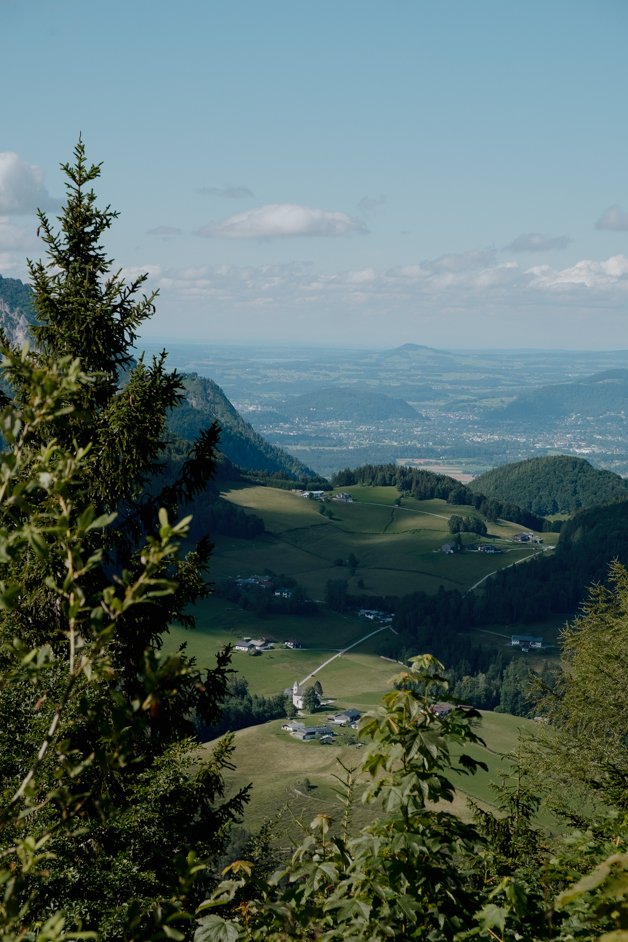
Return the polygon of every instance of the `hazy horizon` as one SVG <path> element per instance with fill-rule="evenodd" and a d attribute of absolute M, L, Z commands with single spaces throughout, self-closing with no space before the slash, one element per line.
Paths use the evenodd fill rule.
<path fill-rule="evenodd" d="M 446 349 L 608 349 L 628 347 L 628 179 L 626 174 L 625 69 L 628 6 L 614 0 L 544 0 L 382 4 L 372 0 L 321 0 L 317 3 L 182 0 L 176 7 L 159 0 L 86 4 L 81 0 L 0 0 L 5 95 L 0 156 L 0 274 L 25 278 L 25 257 L 41 257 L 35 207 L 56 214 L 64 194 L 59 162 L 68 161 L 81 133 L 91 160 L 104 163 L 98 198 L 122 213 L 107 234 L 106 250 L 129 275 L 145 270 L 160 293 L 157 315 L 144 329 L 148 336 L 231 343 L 310 344 L 392 348 L 409 341 Z"/>

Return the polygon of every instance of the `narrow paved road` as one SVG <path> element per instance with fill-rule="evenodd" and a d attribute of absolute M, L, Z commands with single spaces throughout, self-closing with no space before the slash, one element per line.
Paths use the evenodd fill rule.
<path fill-rule="evenodd" d="M 320 665 L 300 682 L 300 686 L 302 686 L 325 667 L 333 661 L 357 646 L 363 643 L 370 638 L 379 633 L 386 630 L 392 630 L 388 624 L 375 630 L 346 647 L 329 658 Z"/>

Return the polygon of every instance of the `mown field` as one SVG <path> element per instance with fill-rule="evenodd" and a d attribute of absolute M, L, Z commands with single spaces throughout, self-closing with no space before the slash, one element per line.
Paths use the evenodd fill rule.
<path fill-rule="evenodd" d="M 452 539 L 447 524 L 452 513 L 467 514 L 470 509 L 438 501 L 399 500 L 398 490 L 388 487 L 351 487 L 354 503 L 326 502 L 323 516 L 320 503 L 274 488 L 237 486 L 224 491 L 224 498 L 264 518 L 267 534 L 255 541 L 218 538 L 211 564 L 212 580 L 272 572 L 293 577 L 313 599 L 323 600 L 328 579 L 347 579 L 350 592 L 402 595 L 416 590 L 437 591 L 440 585 L 465 591 L 496 569 L 525 560 L 535 551 L 531 546 L 512 544 L 512 536 L 522 528 L 510 523 L 489 524 L 491 540 L 504 551 L 498 556 L 473 553 L 445 556 L 440 547 Z M 319 615 L 283 615 L 260 618 L 225 599 L 210 598 L 196 606 L 197 630 L 173 627 L 165 644 L 168 651 L 183 643 L 201 666 L 212 666 L 216 649 L 245 637 L 271 637 L 279 646 L 255 658 L 234 651 L 231 666 L 246 678 L 252 692 L 272 696 L 305 678 L 336 653 L 381 626 L 356 615 L 331 612 L 324 607 Z M 231 790 L 252 782 L 254 786 L 246 821 L 249 830 L 279 813 L 280 820 L 273 829 L 278 842 L 286 846 L 299 838 L 301 819 L 305 825 L 320 809 L 339 817 L 337 789 L 341 766 L 358 767 L 363 750 L 353 730 L 343 731 L 333 745 L 299 742 L 280 729 L 282 721 L 275 721 L 236 733 L 235 772 L 228 777 Z M 401 665 L 379 656 L 392 634 L 386 629 L 328 663 L 317 675 L 331 711 L 350 706 L 363 711 L 376 708 Z M 494 797 L 491 787 L 509 767 L 503 754 L 514 750 L 519 728 L 532 729 L 534 724 L 511 716 L 486 713 L 481 732 L 489 746 L 470 750 L 489 764 L 489 772 L 457 777 L 458 794 L 452 810 L 468 816 L 467 796 L 490 806 Z M 478 635 L 478 641 L 509 652 L 509 630 Z M 356 802 L 353 822 L 357 828 L 377 811 Z M 287 638 L 303 642 L 303 649 L 289 650 L 280 644 Z M 354 575 L 345 563 L 351 553 L 359 560 Z M 554 534 L 544 534 L 545 546 L 556 538 Z M 467 542 L 478 541 L 470 533 L 462 538 Z"/>
<path fill-rule="evenodd" d="M 320 617 L 289 616 L 262 620 L 221 599 L 208 599 L 196 609 L 198 626 L 194 631 L 174 626 L 165 640 L 166 650 L 173 650 L 184 643 L 189 654 L 193 655 L 201 668 L 214 665 L 216 651 L 227 644 L 232 644 L 244 635 L 252 637 L 270 636 L 279 643 L 278 647 L 257 657 L 234 651 L 232 655 L 232 667 L 248 680 L 252 692 L 263 695 L 274 695 L 304 678 L 339 650 L 380 627 L 360 618 L 327 613 Z M 378 639 L 388 634 L 389 628 L 380 633 L 325 667 L 319 678 L 324 687 L 326 697 L 335 698 L 351 697 L 351 703 L 343 704 L 366 708 L 376 702 L 388 688 L 388 680 L 400 667 L 378 655 Z M 301 640 L 307 647 L 294 650 L 284 648 L 281 644 L 284 636 Z"/>
<path fill-rule="evenodd" d="M 320 514 L 321 504 L 280 489 L 257 487 L 232 487 L 223 494 L 230 501 L 263 517 L 268 532 L 259 540 L 217 538 L 209 572 L 215 583 L 228 576 L 247 576 L 268 570 L 295 578 L 314 599 L 323 600 L 328 579 L 347 579 L 350 593 L 402 595 L 416 590 L 435 591 L 441 586 L 465 590 L 499 567 L 524 562 L 535 550 L 529 545 L 512 544 L 511 537 L 521 528 L 513 524 L 489 525 L 492 541 L 504 551 L 502 555 L 486 555 L 476 552 L 445 556 L 439 548 L 451 539 L 447 523 L 452 512 L 467 513 L 469 508 L 456 507 L 439 500 L 425 501 L 403 498 L 398 507 L 399 494 L 395 487 L 347 487 L 355 498 L 351 505 L 329 500 L 323 507 L 333 518 Z M 171 651 L 183 642 L 200 666 L 211 666 L 217 649 L 246 637 L 267 637 L 280 644 L 287 638 L 302 642 L 303 650 L 278 649 L 255 658 L 234 652 L 233 666 L 248 679 L 254 693 L 273 694 L 304 677 L 333 653 L 371 632 L 378 625 L 349 613 L 335 613 L 323 607 L 318 615 L 277 615 L 261 619 L 233 603 L 213 596 L 196 606 L 196 631 L 173 627 L 165 645 Z M 508 653 L 510 628 L 474 632 L 478 644 L 489 644 Z M 359 657 L 392 649 L 389 628 L 359 646 Z M 342 669 L 336 662 L 327 669 L 329 677 L 351 675 L 352 660 L 345 658 Z M 346 561 L 352 552 L 359 562 L 354 575 L 347 565 L 333 565 L 339 560 Z M 558 632 L 558 624 L 539 632 L 551 640 Z M 556 534 L 544 534 L 545 546 L 556 540 Z M 470 534 L 463 535 L 467 542 L 476 539 Z"/>
<path fill-rule="evenodd" d="M 354 730 L 341 730 L 333 745 L 324 745 L 316 741 L 300 742 L 281 729 L 281 721 L 273 721 L 264 725 L 239 731 L 235 737 L 236 746 L 234 760 L 237 769 L 226 777 L 230 793 L 252 782 L 251 798 L 246 815 L 246 827 L 253 831 L 268 819 L 276 819 L 272 830 L 277 844 L 285 848 L 298 839 L 316 813 L 325 811 L 336 821 L 341 819 L 342 807 L 338 793 L 339 781 L 344 775 L 342 767 L 356 769 L 361 765 L 363 749 Z M 470 817 L 468 798 L 484 807 L 494 807 L 495 796 L 492 785 L 499 783 L 511 766 L 506 754 L 514 752 L 520 731 L 534 732 L 533 721 L 486 712 L 477 730 L 487 746 L 470 746 L 465 750 L 488 765 L 489 772 L 480 771 L 475 776 L 455 775 L 456 799 L 449 809 L 466 818 Z M 361 778 L 353 805 L 353 827 L 358 828 L 379 812 L 378 807 L 361 805 L 360 796 L 365 779 Z M 326 715 L 323 710 L 316 722 L 321 721 Z M 211 744 L 206 744 L 202 749 L 211 750 Z"/>
<path fill-rule="evenodd" d="M 524 560 L 543 548 L 512 543 L 512 536 L 522 528 L 512 523 L 488 524 L 490 539 L 502 552 L 499 556 L 473 552 L 451 555 L 442 554 L 441 547 L 453 539 L 447 527 L 451 514 L 469 514 L 469 507 L 452 505 L 442 500 L 420 501 L 400 496 L 396 488 L 356 486 L 344 489 L 354 497 L 353 504 L 329 500 L 323 505 L 328 515 L 321 514 L 321 504 L 286 491 L 265 487 L 237 486 L 224 491 L 223 496 L 233 503 L 262 517 L 266 527 L 266 535 L 255 541 L 218 539 L 212 566 L 214 579 L 261 572 L 267 569 L 294 577 L 314 599 L 324 599 L 326 583 L 331 579 L 347 578 L 351 592 L 379 595 L 402 595 L 419 590 L 433 593 L 440 587 L 465 591 L 493 571 Z M 351 553 L 357 558 L 358 564 L 354 574 L 336 562 L 347 559 Z M 557 536 L 553 534 L 543 534 L 544 548 L 548 548 Z M 463 534 L 463 540 L 466 544 L 478 541 L 473 534 Z"/>

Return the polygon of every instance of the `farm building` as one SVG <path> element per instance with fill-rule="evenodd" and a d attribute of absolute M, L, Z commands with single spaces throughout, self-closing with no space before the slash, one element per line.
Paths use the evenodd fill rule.
<path fill-rule="evenodd" d="M 318 726 L 314 727 L 306 727 L 296 730 L 291 733 L 294 737 L 303 741 L 310 741 L 324 736 L 327 737 L 331 735 L 333 730 L 328 726 Z"/>
<path fill-rule="evenodd" d="M 543 637 L 540 637 L 528 635 L 513 635 L 511 638 L 511 646 L 526 649 L 530 648 L 539 649 L 543 647 Z"/>
<path fill-rule="evenodd" d="M 360 711 L 350 708 L 342 712 L 328 717 L 328 722 L 340 726 L 347 726 L 357 722 L 361 715 Z"/>

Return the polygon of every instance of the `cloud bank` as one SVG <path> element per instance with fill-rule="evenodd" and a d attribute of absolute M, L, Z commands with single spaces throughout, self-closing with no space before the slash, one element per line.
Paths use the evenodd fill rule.
<path fill-rule="evenodd" d="M 345 213 L 329 211 L 293 204 L 270 204 L 229 216 L 221 221 L 212 222 L 197 231 L 199 235 L 210 238 L 243 239 L 269 239 L 289 237 L 335 237 L 358 233 L 363 234 L 367 232 L 364 222 Z"/>
<path fill-rule="evenodd" d="M 286 302 L 298 305 L 326 304 L 331 301 L 340 305 L 364 305 L 383 312 L 396 306 L 419 305 L 442 310 L 453 305 L 461 309 L 498 304 L 506 309 L 531 305 L 582 303 L 618 305 L 623 309 L 628 299 L 628 256 L 619 255 L 600 261 L 585 259 L 562 269 L 544 265 L 525 268 L 513 261 L 497 263 L 491 260 L 491 253 L 471 252 L 383 270 L 369 267 L 334 273 L 315 272 L 311 265 L 297 262 L 258 266 L 208 265 L 177 269 L 153 268 L 151 273 L 160 288 L 175 292 L 185 298 L 227 302 L 238 307 L 275 305 Z"/>
<path fill-rule="evenodd" d="M 40 167 L 26 163 L 14 152 L 6 151 L 0 153 L 0 214 L 8 215 L 19 214 L 31 214 L 38 208 L 43 210 L 56 209 L 60 205 L 59 201 L 52 199 L 43 183 L 44 174 Z"/>

